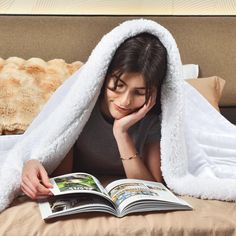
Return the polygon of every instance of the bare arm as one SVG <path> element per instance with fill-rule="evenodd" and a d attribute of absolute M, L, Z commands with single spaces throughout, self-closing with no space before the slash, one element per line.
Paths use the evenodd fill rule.
<path fill-rule="evenodd" d="M 73 146 L 68 153 L 57 168 L 54 171 L 51 175 L 50 177 L 53 177 L 65 174 L 70 173 L 72 172 L 73 164 Z"/>
<path fill-rule="evenodd" d="M 153 181 L 161 181 L 160 158 L 160 144 L 150 144 L 145 146 L 145 153 L 144 162 L 138 157 L 127 160 L 122 160 L 125 171 L 127 178 L 134 178 Z M 153 92 L 149 99 L 147 103 L 142 106 L 139 110 L 121 118 L 114 121 L 113 129 L 113 133 L 116 140 L 121 157 L 126 158 L 132 156 L 134 156 L 137 151 L 132 139 L 129 135 L 128 130 L 129 128 L 144 117 L 151 108 L 155 105 L 156 101 L 156 90 L 153 90 Z"/>
<path fill-rule="evenodd" d="M 162 181 L 160 167 L 160 145 L 157 143 L 153 144 L 147 145 L 145 147 L 145 152 L 144 163 L 139 157 L 128 160 L 122 160 L 123 164 L 127 178 L 134 178 L 152 181 Z M 133 142 L 128 133 L 123 133 L 119 135 L 116 135 L 116 139 L 121 157 L 122 157 L 126 158 L 134 155 L 137 151 Z"/>
<path fill-rule="evenodd" d="M 156 181 L 160 182 L 164 181 L 163 180 L 161 169 L 160 149 L 160 141 L 156 141 L 158 142 L 149 143 L 144 146 L 144 163 Z"/>

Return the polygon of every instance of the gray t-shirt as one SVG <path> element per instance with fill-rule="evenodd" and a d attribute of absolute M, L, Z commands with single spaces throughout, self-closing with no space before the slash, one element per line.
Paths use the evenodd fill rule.
<path fill-rule="evenodd" d="M 121 175 L 125 176 L 125 172 L 123 166 L 120 156 L 117 144 L 113 134 L 113 124 L 105 119 L 101 111 L 100 106 L 100 100 L 98 99 L 93 110 L 89 119 L 85 125 L 78 139 L 75 144 L 74 149 L 74 171 L 86 172 L 95 175 Z M 129 128 L 128 132 L 134 142 L 136 148 L 142 159 L 143 153 L 144 144 L 155 141 L 160 141 L 161 134 L 160 129 L 160 120 L 158 116 L 154 114 L 147 114 L 144 118 Z"/>

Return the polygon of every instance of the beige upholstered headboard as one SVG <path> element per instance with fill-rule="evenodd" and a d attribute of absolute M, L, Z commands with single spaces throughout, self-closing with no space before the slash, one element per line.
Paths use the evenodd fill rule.
<path fill-rule="evenodd" d="M 14 16 L 0 15 L 0 57 L 7 58 L 11 56 L 17 56 L 27 59 L 31 57 L 40 57 L 46 60 L 57 58 L 62 58 L 69 62 L 76 60 L 86 61 L 92 50 L 104 34 L 120 23 L 128 19 L 139 18 L 145 18 L 154 20 L 169 29 L 176 39 L 181 55 L 184 64 L 190 63 L 199 64 L 200 68 L 200 76 L 204 77 L 209 76 L 216 75 L 220 76 L 226 80 L 226 85 L 221 102 L 221 106 L 236 107 L 236 45 L 235 41 L 236 37 L 236 17 L 224 17 L 220 16 L 216 17 L 182 16 L 178 17 L 170 16 L 163 17 L 153 16 L 148 17 L 140 16 L 40 16 Z"/>

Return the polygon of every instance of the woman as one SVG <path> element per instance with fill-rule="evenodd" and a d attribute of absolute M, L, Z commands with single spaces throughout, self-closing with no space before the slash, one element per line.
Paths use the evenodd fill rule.
<path fill-rule="evenodd" d="M 99 97 L 91 115 L 75 145 L 76 155 L 73 155 L 72 148 L 52 175 L 54 176 L 69 173 L 73 171 L 81 171 L 93 174 L 114 175 L 124 175 L 128 178 L 136 178 L 154 181 L 162 181 L 162 176 L 160 166 L 160 124 L 158 115 L 161 111 L 160 99 L 161 87 L 166 75 L 167 59 L 167 53 L 165 48 L 157 37 L 147 33 L 142 33 L 127 39 L 118 48 L 108 68 L 104 83 Z M 21 190 L 31 198 L 34 199 L 50 195 L 50 188 L 52 186 L 49 181 L 47 172 L 40 162 L 36 160 L 30 160 L 25 163 L 22 174 Z"/>

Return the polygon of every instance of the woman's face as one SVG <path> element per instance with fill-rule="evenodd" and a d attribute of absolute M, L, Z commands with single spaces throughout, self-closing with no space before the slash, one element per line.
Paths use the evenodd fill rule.
<path fill-rule="evenodd" d="M 105 115 L 111 118 L 119 119 L 125 116 L 138 110 L 144 105 L 145 101 L 145 96 L 146 92 L 144 79 L 142 75 L 138 73 L 125 73 L 118 79 L 117 88 L 114 90 L 116 78 L 114 75 L 107 79 L 105 86 L 105 92 L 104 97 L 102 103 L 102 110 Z"/>

